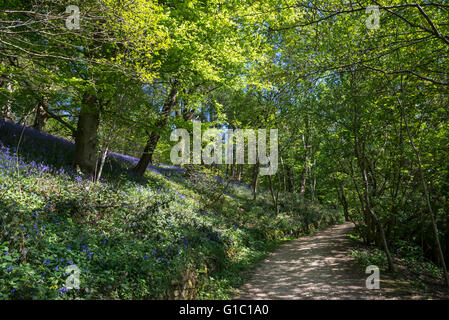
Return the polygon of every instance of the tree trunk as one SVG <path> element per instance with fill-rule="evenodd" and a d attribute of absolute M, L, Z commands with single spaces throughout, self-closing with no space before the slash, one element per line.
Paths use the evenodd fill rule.
<path fill-rule="evenodd" d="M 300 188 L 299 196 L 300 195 L 303 199 L 305 194 L 305 190 L 307 179 L 307 167 L 305 163 L 305 166 L 302 172 Z"/>
<path fill-rule="evenodd" d="M 133 169 L 134 173 L 139 176 L 143 176 L 148 166 L 153 160 L 153 155 L 160 137 L 159 130 L 162 130 L 166 125 L 168 116 L 172 111 L 176 104 L 178 92 L 177 81 L 172 86 L 172 87 L 165 103 L 164 104 L 161 114 L 161 116 L 156 123 L 156 127 L 157 131 L 151 132 L 143 153 L 137 165 Z"/>
<path fill-rule="evenodd" d="M 342 183 L 340 187 L 341 189 L 341 195 L 342 205 L 344 209 L 345 222 L 346 221 L 350 221 L 349 212 L 349 208 L 345 193 L 344 185 Z"/>
<path fill-rule="evenodd" d="M 97 162 L 98 136 L 98 131 L 100 116 L 99 108 L 97 104 L 98 100 L 95 96 L 86 93 L 84 96 L 78 121 L 77 132 L 76 131 L 75 142 L 76 146 L 75 151 L 75 166 L 79 167 L 84 173 L 94 174 Z"/>
<path fill-rule="evenodd" d="M 276 196 L 274 192 L 273 185 L 271 175 L 268 175 L 269 185 L 270 193 L 272 197 L 273 203 L 275 207 L 275 215 L 276 217 L 279 215 L 279 211 L 278 194 L 280 193 L 276 193 Z"/>
<path fill-rule="evenodd" d="M 257 197 L 257 189 L 259 173 L 259 162 L 258 162 L 254 165 L 253 170 L 253 176 L 252 183 L 253 199 L 255 201 Z"/>
<path fill-rule="evenodd" d="M 101 152 L 101 157 L 100 164 L 97 175 L 95 180 L 96 182 L 100 181 L 107 156 L 114 131 L 115 130 L 116 122 L 117 119 L 115 118 L 112 125 L 108 136 L 106 142 L 105 140 L 105 145 Z"/>
<path fill-rule="evenodd" d="M 294 172 L 294 167 L 288 167 L 288 169 L 289 177 L 288 175 L 290 186 L 290 190 L 293 194 L 294 193 L 296 192 L 295 187 L 296 184 Z"/>
<path fill-rule="evenodd" d="M 446 226 L 445 237 L 445 241 L 446 253 L 445 255 L 446 261 L 449 261 L 449 210 L 446 204 L 445 214 L 446 216 L 445 222 Z"/>
<path fill-rule="evenodd" d="M 100 181 L 104 166 L 105 162 L 108 152 L 109 148 L 107 147 L 101 151 L 101 155 L 100 164 L 97 175 L 96 174 L 95 182 L 96 182 Z"/>
<path fill-rule="evenodd" d="M 46 123 L 48 119 L 49 118 L 47 114 L 40 104 L 39 103 L 36 107 L 34 123 L 33 123 L 32 127 L 40 131 L 44 131 L 45 129 Z"/>
<path fill-rule="evenodd" d="M 338 199 L 340 203 L 343 207 L 345 221 L 349 222 L 350 221 L 348 204 L 345 193 L 344 184 L 342 183 L 338 183 L 338 182 L 334 180 L 336 184 L 336 188 Z"/>
<path fill-rule="evenodd" d="M 240 182 L 241 182 L 242 178 L 243 168 L 243 164 L 237 164 L 238 173 L 237 177 L 237 181 Z"/>
<path fill-rule="evenodd" d="M 284 164 L 284 162 L 282 156 L 280 156 L 280 160 L 281 164 L 283 179 L 283 185 L 284 197 L 287 192 L 287 183 L 286 170 Z"/>
<path fill-rule="evenodd" d="M 305 194 L 306 185 L 307 181 L 307 176 L 309 165 L 309 152 L 308 139 L 303 135 L 302 134 L 303 145 L 304 143 L 305 156 L 304 167 L 302 172 L 300 188 L 300 193 L 299 193 L 302 198 L 304 198 Z"/>
<path fill-rule="evenodd" d="M 5 105 L 1 108 L 0 113 L 0 119 L 4 120 L 5 121 L 13 121 L 11 109 L 12 107 L 12 103 L 8 96 L 8 99 Z M 12 91 L 12 86 L 10 82 L 6 82 L 6 88 L 9 94 L 11 94 L 13 90 Z"/>
<path fill-rule="evenodd" d="M 308 168 L 309 174 L 310 192 L 311 201 L 313 202 L 315 198 L 316 179 L 315 167 L 316 163 L 316 159 L 315 158 L 313 165 L 314 166 L 309 166 L 309 170 Z"/>
<path fill-rule="evenodd" d="M 133 172 L 137 175 L 139 176 L 143 176 L 149 164 L 152 163 L 153 159 L 152 159 L 154 151 L 157 145 L 158 141 L 160 137 L 159 133 L 155 132 L 151 132 L 150 136 L 144 149 L 144 151 L 137 165 L 133 168 Z"/>
<path fill-rule="evenodd" d="M 185 121 L 189 121 L 193 119 L 194 115 L 194 110 L 192 109 L 186 109 L 182 112 L 182 116 L 184 120 Z"/>

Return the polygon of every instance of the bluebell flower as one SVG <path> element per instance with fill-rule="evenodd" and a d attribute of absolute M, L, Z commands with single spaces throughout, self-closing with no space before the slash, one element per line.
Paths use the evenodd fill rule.
<path fill-rule="evenodd" d="M 68 290 L 64 285 L 63 287 L 59 289 L 60 294 L 62 295 L 66 294 L 64 293 L 69 291 Z"/>
<path fill-rule="evenodd" d="M 49 260 L 43 259 L 43 264 L 44 264 L 48 266 L 51 262 L 51 260 Z"/>

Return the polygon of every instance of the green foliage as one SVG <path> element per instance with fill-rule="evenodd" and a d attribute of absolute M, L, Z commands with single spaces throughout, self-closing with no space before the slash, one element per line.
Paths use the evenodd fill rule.
<path fill-rule="evenodd" d="M 355 258 L 358 263 L 365 268 L 370 265 L 374 265 L 385 271 L 388 266 L 387 263 L 387 259 L 384 251 L 374 248 L 371 250 L 351 250 L 351 256 Z"/>

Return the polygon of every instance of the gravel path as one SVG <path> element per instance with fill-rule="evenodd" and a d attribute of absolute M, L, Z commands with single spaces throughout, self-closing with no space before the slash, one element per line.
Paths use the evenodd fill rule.
<path fill-rule="evenodd" d="M 385 299 L 385 293 L 389 296 L 390 290 L 382 287 L 382 274 L 380 275 L 381 281 L 381 289 L 375 290 L 366 289 L 365 281 L 369 274 L 365 274 L 363 269 L 356 265 L 349 252 L 352 247 L 351 243 L 347 236 L 353 228 L 353 223 L 346 223 L 318 232 L 311 236 L 300 238 L 282 245 L 275 250 L 269 257 L 258 266 L 247 283 L 240 288 L 240 295 L 234 299 Z"/>

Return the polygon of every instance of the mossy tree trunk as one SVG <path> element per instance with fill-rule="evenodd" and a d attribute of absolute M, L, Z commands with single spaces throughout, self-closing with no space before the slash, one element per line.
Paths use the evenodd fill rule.
<path fill-rule="evenodd" d="M 95 174 L 95 172 L 98 156 L 98 132 L 100 117 L 100 111 L 98 103 L 98 98 L 90 93 L 86 93 L 83 98 L 80 114 L 78 119 L 78 123 L 75 138 L 76 147 L 75 150 L 75 157 L 74 161 L 76 166 L 83 172 L 89 174 Z"/>

